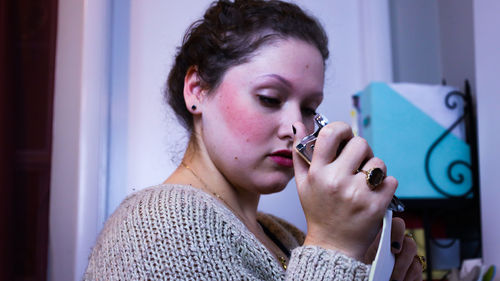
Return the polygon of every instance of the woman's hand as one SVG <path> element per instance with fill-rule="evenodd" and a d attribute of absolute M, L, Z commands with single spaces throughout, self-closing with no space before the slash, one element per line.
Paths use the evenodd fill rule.
<path fill-rule="evenodd" d="M 392 275 L 390 280 L 407 281 L 422 280 L 422 264 L 416 259 L 417 251 L 417 246 L 415 241 L 410 237 L 405 235 L 405 222 L 400 218 L 393 218 L 391 232 L 391 250 L 395 257 L 395 264 Z M 372 263 L 376 254 L 379 242 L 380 232 L 379 234 L 370 247 L 365 256 L 364 262 L 368 264 Z"/>
<path fill-rule="evenodd" d="M 397 181 L 392 177 L 386 177 L 380 185 L 373 190 L 367 184 L 365 174 L 356 171 L 360 169 L 367 170 L 377 167 L 386 172 L 385 164 L 379 158 L 374 158 L 372 150 L 363 138 L 353 136 L 351 127 L 342 122 L 333 122 L 322 128 L 316 142 L 310 167 L 295 151 L 293 156 L 295 175 L 299 197 L 306 217 L 308 231 L 304 245 L 316 245 L 326 248 L 337 250 L 361 261 L 370 245 L 375 239 L 380 228 L 383 217 L 397 186 Z M 295 147 L 306 134 L 305 126 L 298 122 L 293 125 L 296 129 L 294 145 Z"/>

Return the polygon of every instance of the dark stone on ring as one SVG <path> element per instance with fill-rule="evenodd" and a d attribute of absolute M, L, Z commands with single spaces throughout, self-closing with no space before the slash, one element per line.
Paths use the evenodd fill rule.
<path fill-rule="evenodd" d="M 367 171 L 362 170 L 358 170 L 359 172 L 363 172 L 366 176 L 366 181 L 369 186 L 373 190 L 379 185 L 382 183 L 385 177 L 385 174 L 382 169 L 378 168 L 373 168 Z"/>

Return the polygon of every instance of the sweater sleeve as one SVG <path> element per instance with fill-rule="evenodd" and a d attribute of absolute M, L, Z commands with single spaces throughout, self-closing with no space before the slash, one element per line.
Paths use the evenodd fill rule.
<path fill-rule="evenodd" d="M 284 245 L 290 249 L 294 249 L 289 262 L 286 276 L 286 280 L 367 280 L 369 275 L 370 266 L 349 257 L 339 252 L 334 251 L 315 246 L 302 246 L 305 237 L 304 233 L 288 222 L 280 218 L 267 214 L 261 214 L 259 220 L 265 224 L 281 241 Z"/>
<path fill-rule="evenodd" d="M 342 280 L 354 280 L 359 281 L 364 280 L 368 280 L 370 266 L 363 263 L 338 252 L 315 246 L 301 246 L 293 250 L 287 272 L 287 280 Z"/>

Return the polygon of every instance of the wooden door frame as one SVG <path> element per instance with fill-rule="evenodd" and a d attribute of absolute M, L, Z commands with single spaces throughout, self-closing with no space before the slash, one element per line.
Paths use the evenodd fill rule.
<path fill-rule="evenodd" d="M 0 44 L 0 180 L 3 186 L 0 190 L 0 280 L 11 280 L 13 276 L 12 268 L 13 264 L 11 259 L 13 252 L 11 241 L 13 234 L 10 228 L 13 219 L 12 208 L 12 191 L 14 170 L 12 164 L 14 160 L 14 148 L 13 137 L 11 136 L 12 128 L 12 114 L 13 102 L 10 93 L 12 89 L 11 80 L 8 71 L 5 66 L 9 65 L 7 52 L 8 46 L 5 44 Z M 7 26 L 7 5 L 6 1 L 0 1 L 0 40 L 6 42 L 8 37 Z"/>

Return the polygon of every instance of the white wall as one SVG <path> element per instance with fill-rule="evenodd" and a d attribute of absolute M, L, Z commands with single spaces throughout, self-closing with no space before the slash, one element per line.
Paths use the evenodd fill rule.
<path fill-rule="evenodd" d="M 439 84 L 444 78 L 448 85 L 463 90 L 464 80 L 468 79 L 475 95 L 475 80 L 473 22 L 473 0 L 455 0 L 423 1 L 415 0 L 413 1 L 390 1 L 391 17 L 391 24 L 393 51 L 394 78 L 395 82 L 407 82 L 433 84 Z"/>
<path fill-rule="evenodd" d="M 500 132 L 499 128 L 500 120 L 500 39 L 498 27 L 500 27 L 500 19 L 498 12 L 500 8 L 500 1 L 474 1 L 474 22 L 476 79 L 479 152 L 479 157 L 481 196 L 481 202 L 483 257 L 486 264 L 495 264 L 500 267 L 500 222 L 498 218 L 500 211 L 500 205 L 498 201 L 500 197 L 500 184 L 498 175 L 500 154 Z M 497 276 L 496 280 L 500 280 L 500 275 L 497 270 Z"/>
<path fill-rule="evenodd" d="M 442 77 L 440 35 L 439 24 L 438 1 L 417 1 L 390 1 L 392 40 L 394 55 L 393 53 L 394 79 L 397 82 L 406 82 L 432 84 L 439 84 Z"/>
<path fill-rule="evenodd" d="M 120 126 L 126 126 L 128 131 L 125 140 L 111 136 L 111 146 L 116 150 L 121 150 L 122 160 L 128 165 L 117 173 L 111 165 L 111 175 L 115 174 L 124 176 L 119 185 L 111 185 L 113 192 L 108 202 L 108 214 L 113 211 L 124 196 L 132 191 L 160 183 L 167 178 L 179 162 L 187 139 L 183 130 L 162 100 L 162 91 L 175 51 L 175 47 L 179 46 L 184 33 L 191 22 L 200 17 L 211 1 L 206 0 L 186 1 L 132 1 L 130 9 L 129 67 L 128 88 L 128 106 L 122 110 L 128 113 L 127 125 L 122 122 Z M 331 57 L 327 66 L 325 89 L 325 101 L 319 110 L 327 115 L 329 119 L 350 122 L 351 95 L 360 90 L 371 80 L 390 81 L 392 75 L 390 51 L 388 5 L 386 0 L 368 3 L 360 1 L 304 1 L 295 1 L 316 16 L 324 25 L 330 38 Z M 261 209 L 278 215 L 295 223 L 305 231 L 305 223 L 293 181 L 283 193 L 262 197 Z"/>
<path fill-rule="evenodd" d="M 436 2 L 439 11 L 440 57 L 441 59 L 440 63 L 442 72 L 442 78 L 446 79 L 448 85 L 457 87 L 463 89 L 464 83 L 464 79 L 468 79 L 472 87 L 473 93 L 475 95 L 475 84 L 474 43 L 473 0 L 441 0 Z"/>
<path fill-rule="evenodd" d="M 102 0 L 83 1 L 77 0 L 61 0 L 58 9 L 58 27 L 55 84 L 51 180 L 48 264 L 48 280 L 81 280 L 88 261 L 90 250 L 95 242 L 95 238 L 103 223 L 105 212 L 104 205 L 105 199 L 107 131 L 108 81 L 108 45 L 109 39 L 108 26 L 110 2 Z"/>

